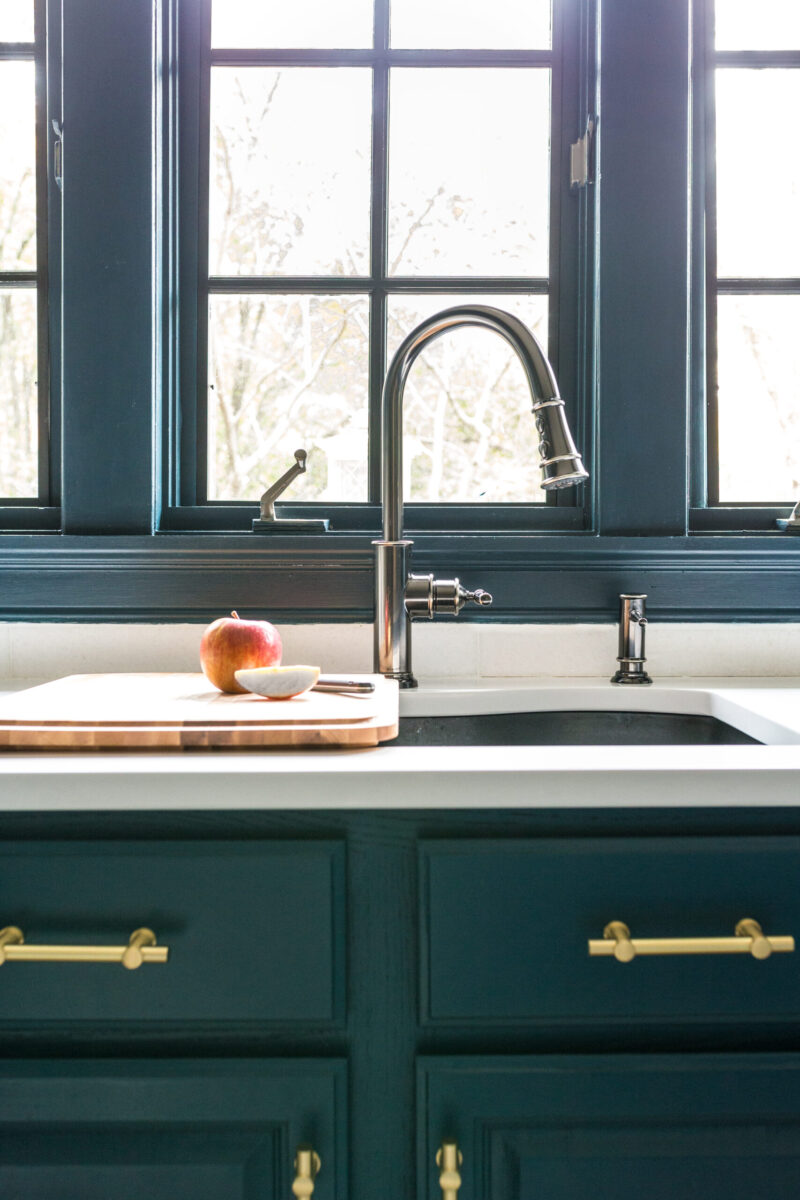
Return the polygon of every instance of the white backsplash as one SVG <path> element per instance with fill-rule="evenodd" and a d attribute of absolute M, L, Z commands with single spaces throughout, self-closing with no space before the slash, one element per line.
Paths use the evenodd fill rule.
<path fill-rule="evenodd" d="M 616 668 L 616 625 L 507 625 L 472 622 L 459 624 L 415 623 L 413 634 L 413 668 L 418 676 L 473 679 L 496 677 L 606 677 Z M 0 623 L 0 678 L 54 678 L 70 673 L 136 671 L 199 671 L 198 650 L 203 624 L 126 624 Z M 723 677 L 739 676 L 778 677 L 800 676 L 800 624 L 660 624 L 655 620 L 647 629 L 648 669 L 654 678 L 676 676 Z M 325 672 L 371 671 L 371 626 L 363 624 L 281 625 L 285 662 L 320 665 Z"/>

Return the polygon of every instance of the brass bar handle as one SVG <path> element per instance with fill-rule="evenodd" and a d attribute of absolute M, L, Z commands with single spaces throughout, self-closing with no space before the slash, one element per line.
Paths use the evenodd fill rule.
<path fill-rule="evenodd" d="M 120 964 L 131 971 L 146 963 L 164 964 L 168 961 L 169 947 L 156 945 L 156 934 L 148 928 L 137 929 L 131 935 L 127 945 L 104 945 L 100 946 L 55 944 L 26 944 L 22 930 L 14 925 L 0 929 L 0 965 L 7 962 L 87 962 Z"/>
<path fill-rule="evenodd" d="M 462 1179 L 458 1169 L 463 1164 L 463 1156 L 454 1141 L 444 1141 L 437 1153 L 435 1161 L 440 1170 L 439 1183 L 442 1193 L 442 1200 L 457 1200 L 457 1195 L 462 1183 Z"/>
<path fill-rule="evenodd" d="M 712 954 L 748 954 L 759 960 L 765 960 L 773 953 L 786 953 L 795 951 L 795 939 L 791 936 L 775 935 L 765 936 L 759 923 L 751 918 L 744 918 L 737 923 L 734 937 L 656 938 L 631 938 L 629 927 L 620 921 L 613 921 L 606 925 L 603 931 L 603 939 L 589 939 L 588 946 L 590 956 L 614 957 L 618 962 L 629 962 L 637 956 Z"/>
<path fill-rule="evenodd" d="M 306 1200 L 313 1194 L 315 1187 L 315 1180 L 321 1166 L 321 1161 L 318 1155 L 310 1145 L 302 1145 L 297 1147 L 294 1163 L 295 1176 L 292 1185 L 292 1191 L 297 1200 Z"/>

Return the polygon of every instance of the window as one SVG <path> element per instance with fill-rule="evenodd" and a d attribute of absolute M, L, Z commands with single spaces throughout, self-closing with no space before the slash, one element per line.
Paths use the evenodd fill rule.
<path fill-rule="evenodd" d="M 35 81 L 35 112 L 15 85 L 11 143 L 34 169 L 35 251 L 14 204 L 15 257 L 0 261 L 0 311 L 16 314 L 0 345 L 0 619 L 209 620 L 231 606 L 284 620 L 370 620 L 378 501 L 377 408 L 387 360 L 405 329 L 431 309 L 469 296 L 515 307 L 545 334 L 577 443 L 592 478 L 578 493 L 540 503 L 527 401 L 489 333 L 442 338 L 416 363 L 407 396 L 406 468 L 415 569 L 453 575 L 495 594 L 493 609 L 459 619 L 612 621 L 618 592 L 647 591 L 654 620 L 796 620 L 799 540 L 776 530 L 796 496 L 798 223 L 784 218 L 799 187 L 792 133 L 800 53 L 794 2 L 716 0 L 718 44 L 713 43 L 713 0 L 552 0 L 470 0 L 295 0 L 290 4 L 169 0 L 110 5 L 107 0 L 1 0 L 0 81 L 21 68 Z M 286 496 L 291 515 L 329 515 L 331 533 L 268 537 L 249 532 L 260 494 L 308 438 L 309 471 Z M 570 190 L 570 150 L 592 117 L 596 124 L 589 184 Z M 731 128 L 761 169 L 737 174 L 727 131 Z M 737 208 L 744 192 L 763 217 L 743 223 Z M 63 128 L 63 190 L 56 184 L 54 150 Z M 0 154 L 3 198 L 13 154 Z M 781 230 L 779 254 L 763 232 Z"/>
<path fill-rule="evenodd" d="M 284 11 L 224 0 L 182 10 L 199 62 L 200 120 L 189 110 L 197 93 L 185 92 L 184 133 L 197 147 L 198 172 L 183 175 L 187 238 L 184 260 L 200 276 L 199 305 L 185 320 L 197 323 L 198 365 L 183 378 L 183 503 L 213 509 L 250 502 L 240 518 L 245 529 L 261 491 L 287 468 L 300 444 L 309 450 L 309 470 L 293 487 L 290 499 L 334 508 L 338 524 L 377 528 L 379 396 L 388 358 L 413 326 L 438 309 L 473 300 L 515 311 L 549 347 L 575 422 L 582 374 L 571 338 L 580 269 L 575 251 L 583 197 L 568 192 L 568 137 L 579 124 L 578 7 L 572 0 L 543 0 L 505 0 L 491 9 L 477 3 L 365 0 L 338 7 L 310 2 Z M 480 509 L 517 502 L 519 528 L 531 528 L 548 499 L 540 489 L 535 428 L 521 366 L 503 342 L 481 331 L 464 330 L 431 347 L 412 373 L 405 396 L 405 498 L 424 507 L 414 519 L 442 528 L 502 522 Z M 549 502 L 567 508 L 580 498 L 560 495 Z M 561 513 L 565 526 L 580 521 L 580 513 Z"/>
<path fill-rule="evenodd" d="M 708 294 L 709 372 L 708 499 L 714 505 L 792 505 L 800 496 L 800 164 L 788 124 L 800 105 L 800 10 L 794 0 L 768 0 L 755 6 L 742 0 L 716 0 L 713 36 L 708 52 L 713 79 L 708 126 L 715 169 L 709 173 L 709 290 Z"/>
<path fill-rule="evenodd" d="M 47 142 L 44 73 L 43 5 L 30 0 L 13 0 L 0 6 L 0 505 L 13 508 L 46 504 L 51 490 L 48 436 L 48 348 L 46 175 L 44 146 Z"/>

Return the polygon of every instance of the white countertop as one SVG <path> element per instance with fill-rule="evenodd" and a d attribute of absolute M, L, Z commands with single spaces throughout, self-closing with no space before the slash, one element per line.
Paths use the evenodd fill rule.
<path fill-rule="evenodd" d="M 424 682 L 418 690 L 401 694 L 401 713 L 412 716 L 523 711 L 574 710 L 661 711 L 715 716 L 767 744 L 759 746 L 392 747 L 391 742 L 374 749 L 252 752 L 236 751 L 0 754 L 0 811 L 250 810 L 527 808 L 784 807 L 800 804 L 800 679 L 668 679 L 645 688 L 612 687 L 606 679 L 542 679 Z M 0 695 L 42 680 L 0 681 Z"/>

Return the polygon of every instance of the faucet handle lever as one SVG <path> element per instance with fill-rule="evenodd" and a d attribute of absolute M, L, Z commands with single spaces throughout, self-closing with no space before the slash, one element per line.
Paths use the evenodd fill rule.
<path fill-rule="evenodd" d="M 297 449 L 294 453 L 295 463 L 263 493 L 260 503 L 260 520 L 265 521 L 275 521 L 274 502 L 288 487 L 295 478 L 306 471 L 307 453 L 306 449 Z"/>
<path fill-rule="evenodd" d="M 481 606 L 486 606 L 492 604 L 493 596 L 487 591 L 480 588 L 470 591 L 462 586 L 459 579 L 437 579 L 431 574 L 409 574 L 407 582 L 405 596 L 405 607 L 411 619 L 432 619 L 437 614 L 458 615 L 465 604 L 471 602 Z"/>

